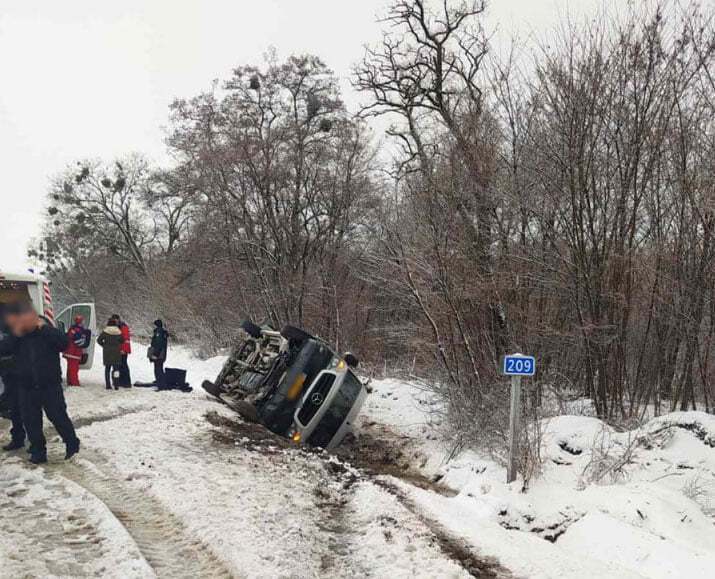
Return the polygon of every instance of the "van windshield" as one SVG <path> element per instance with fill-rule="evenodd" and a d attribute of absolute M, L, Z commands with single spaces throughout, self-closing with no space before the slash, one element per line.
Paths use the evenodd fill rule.
<path fill-rule="evenodd" d="M 330 406 L 311 435 L 309 440 L 310 444 L 320 447 L 326 447 L 336 434 L 347 418 L 353 406 L 357 400 L 362 389 L 362 385 L 352 372 L 348 371 L 343 381 Z"/>

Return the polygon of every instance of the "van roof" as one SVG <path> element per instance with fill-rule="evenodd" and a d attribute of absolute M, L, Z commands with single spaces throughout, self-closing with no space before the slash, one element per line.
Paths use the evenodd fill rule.
<path fill-rule="evenodd" d="M 5 280 L 14 282 L 37 283 L 45 282 L 45 278 L 41 276 L 36 274 L 26 273 L 19 273 L 21 274 L 6 272 L 0 270 L 0 281 Z"/>

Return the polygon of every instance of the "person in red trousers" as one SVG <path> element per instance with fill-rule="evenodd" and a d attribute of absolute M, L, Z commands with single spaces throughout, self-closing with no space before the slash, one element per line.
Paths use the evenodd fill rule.
<path fill-rule="evenodd" d="M 85 347 L 89 346 L 88 341 L 87 331 L 84 326 L 84 320 L 82 316 L 76 316 L 73 324 L 67 333 L 68 345 L 63 354 L 67 362 L 67 386 L 80 386 L 79 371 Z"/>

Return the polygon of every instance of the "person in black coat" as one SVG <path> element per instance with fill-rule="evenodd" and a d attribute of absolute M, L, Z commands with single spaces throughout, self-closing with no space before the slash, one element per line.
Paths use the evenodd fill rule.
<path fill-rule="evenodd" d="M 168 348 L 168 332 L 164 327 L 163 321 L 159 319 L 154 322 L 154 329 L 148 354 L 149 359 L 154 365 L 155 384 L 160 387 L 164 386 L 165 377 L 164 372 L 164 364 L 167 358 Z"/>
<path fill-rule="evenodd" d="M 66 446 L 66 459 L 70 458 L 79 451 L 80 443 L 68 414 L 61 384 L 61 372 L 60 355 L 65 349 L 68 343 L 66 335 L 54 327 L 45 319 L 39 316 L 30 302 L 21 302 L 9 305 L 6 312 L 6 322 L 12 333 L 0 342 L 0 356 L 13 356 L 17 373 L 22 417 L 30 443 L 31 462 L 38 464 L 47 462 L 46 442 L 43 432 L 43 410 L 59 434 Z"/>
<path fill-rule="evenodd" d="M 18 378 L 13 356 L 8 355 L 6 356 L 0 356 L 0 378 L 4 386 L 3 397 L 4 405 L 7 411 L 7 416 L 11 422 L 11 428 L 10 433 L 11 439 L 9 443 L 1 448 L 5 451 L 13 451 L 25 447 L 26 434 L 21 415 L 18 386 Z M 11 332 L 5 322 L 5 316 L 4 305 L 0 305 L 0 342 L 7 338 L 11 338 Z"/>
<path fill-rule="evenodd" d="M 107 390 L 111 390 L 113 382 L 115 390 L 118 390 L 121 384 L 122 352 L 123 337 L 117 321 L 113 318 L 110 319 L 98 338 L 97 342 L 103 349 L 103 361 L 105 368 L 105 384 Z"/>

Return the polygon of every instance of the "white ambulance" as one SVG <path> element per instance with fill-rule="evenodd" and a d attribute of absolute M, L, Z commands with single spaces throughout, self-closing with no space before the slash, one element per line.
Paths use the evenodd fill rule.
<path fill-rule="evenodd" d="M 92 331 L 92 339 L 80 366 L 84 370 L 92 367 L 97 324 L 96 320 L 95 305 L 91 303 L 74 304 L 62 310 L 59 314 L 55 315 L 52 300 L 50 282 L 43 277 L 32 273 L 22 274 L 13 274 L 0 271 L 0 304 L 21 300 L 31 300 L 38 314 L 43 316 L 63 331 L 67 331 L 76 316 L 81 315 L 85 321 L 85 327 Z"/>

